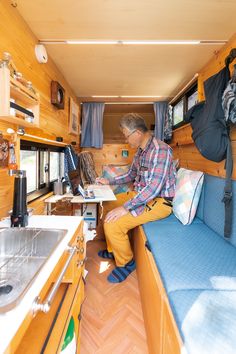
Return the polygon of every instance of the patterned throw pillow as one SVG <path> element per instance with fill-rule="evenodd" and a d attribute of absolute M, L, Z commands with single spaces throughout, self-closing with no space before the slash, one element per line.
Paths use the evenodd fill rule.
<path fill-rule="evenodd" d="M 125 174 L 128 170 L 129 169 L 129 165 L 125 165 L 121 166 L 117 165 L 105 165 L 104 167 L 103 165 L 103 170 L 102 177 L 106 178 L 107 179 L 113 178 L 119 175 Z M 117 194 L 126 192 L 133 189 L 131 188 L 132 184 L 123 184 L 121 185 L 110 185 L 111 189 L 113 190 L 114 194 Z"/>
<path fill-rule="evenodd" d="M 182 168 L 180 168 L 177 173 L 177 177 L 176 186 L 175 196 L 173 202 L 173 211 L 176 217 L 185 225 L 191 224 L 193 220 L 197 210 L 198 203 L 200 198 L 202 186 L 204 178 L 203 172 L 199 171 L 195 171 L 189 170 Z"/>

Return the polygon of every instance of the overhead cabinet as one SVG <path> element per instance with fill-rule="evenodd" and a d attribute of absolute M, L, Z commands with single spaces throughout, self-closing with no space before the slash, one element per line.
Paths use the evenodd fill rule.
<path fill-rule="evenodd" d="M 39 126 L 39 94 L 35 91 L 30 82 L 28 82 L 28 86 L 24 85 L 18 80 L 10 75 L 10 71 L 7 65 L 1 64 L 0 71 L 0 119 L 19 125 L 24 126 Z"/>

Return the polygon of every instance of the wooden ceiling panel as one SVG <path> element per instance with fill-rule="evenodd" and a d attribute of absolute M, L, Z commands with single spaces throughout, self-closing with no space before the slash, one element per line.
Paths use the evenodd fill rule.
<path fill-rule="evenodd" d="M 149 39 L 176 39 L 180 38 L 193 39 L 227 39 L 231 36 L 235 29 L 234 23 L 236 8 L 236 0 L 165 0 L 121 0 L 117 1 L 111 0 L 36 0 L 32 1 L 26 0 L 18 0 L 18 9 L 26 20 L 38 38 L 86 38 Z"/>
<path fill-rule="evenodd" d="M 56 63 L 59 68 L 70 83 L 78 96 L 103 95 L 148 95 L 168 97 L 175 95 L 176 91 L 183 85 L 213 56 L 214 52 L 219 46 L 198 47 L 194 46 L 188 47 L 183 45 L 180 51 L 179 46 L 105 46 L 88 46 L 48 45 L 47 48 L 49 53 Z"/>
<path fill-rule="evenodd" d="M 235 33 L 236 0 L 129 0 L 49 0 L 16 0 L 17 4 L 16 11 L 19 11 L 39 40 L 46 39 L 114 39 L 118 40 L 131 39 L 135 40 L 142 39 L 149 40 L 153 39 L 166 40 L 180 39 L 221 40 L 228 40 Z M 157 95 L 164 96 L 160 99 L 174 96 L 179 89 L 198 72 L 220 47 L 220 45 L 213 45 L 185 46 L 181 45 L 163 46 L 89 45 L 57 45 L 46 45 L 49 54 L 63 74 L 70 85 L 78 96 L 105 95 Z"/>

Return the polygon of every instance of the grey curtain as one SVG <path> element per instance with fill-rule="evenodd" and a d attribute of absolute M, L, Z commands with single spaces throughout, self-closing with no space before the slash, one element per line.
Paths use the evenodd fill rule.
<path fill-rule="evenodd" d="M 103 116 L 105 104 L 103 103 L 83 103 L 82 112 L 82 118 L 81 141 L 81 147 L 87 147 L 102 148 L 103 144 L 103 128 L 102 130 L 103 122 Z"/>
<path fill-rule="evenodd" d="M 154 106 L 155 120 L 155 136 L 157 139 L 164 140 L 164 127 L 168 109 L 168 102 L 166 101 L 162 101 L 158 102 L 154 102 L 153 104 Z"/>

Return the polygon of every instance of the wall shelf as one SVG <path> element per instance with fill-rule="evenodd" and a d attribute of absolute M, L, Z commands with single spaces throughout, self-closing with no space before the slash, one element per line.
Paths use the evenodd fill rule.
<path fill-rule="evenodd" d="M 10 76 L 10 69 L 6 66 L 2 66 L 0 69 L 0 119 L 8 122 L 22 126 L 31 127 L 39 127 L 39 97 L 38 93 L 30 89 L 25 86 L 20 82 Z M 15 111 L 15 115 L 11 115 L 10 99 L 14 100 L 15 103 L 23 108 L 32 112 L 34 116 L 33 121 L 29 120 L 25 113 L 23 113 L 17 110 Z"/>
<path fill-rule="evenodd" d="M 40 126 L 38 124 L 29 122 L 24 119 L 23 118 L 9 115 L 10 116 L 4 116 L 0 115 L 0 120 L 6 121 L 10 123 L 16 124 L 20 126 L 29 127 L 36 127 Z"/>

